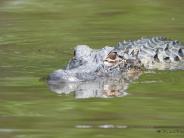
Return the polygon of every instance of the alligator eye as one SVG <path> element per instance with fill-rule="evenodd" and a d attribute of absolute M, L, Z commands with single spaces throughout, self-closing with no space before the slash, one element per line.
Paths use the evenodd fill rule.
<path fill-rule="evenodd" d="M 112 53 L 109 53 L 108 58 L 109 58 L 113 60 L 115 60 L 117 55 L 118 54 L 114 52 L 110 52 Z"/>

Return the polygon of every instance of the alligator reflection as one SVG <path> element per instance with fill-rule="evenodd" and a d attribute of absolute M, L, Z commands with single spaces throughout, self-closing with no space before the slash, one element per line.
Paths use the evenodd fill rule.
<path fill-rule="evenodd" d="M 127 95 L 128 94 L 126 91 L 128 87 L 129 84 L 134 80 L 138 79 L 138 78 L 141 74 L 141 72 L 134 72 L 132 73 L 123 73 L 121 76 L 112 78 L 104 78 L 100 80 L 90 81 L 84 82 L 66 83 L 62 83 L 56 82 L 48 84 L 49 88 L 52 92 L 54 92 L 59 95 L 66 94 L 74 93 L 76 99 L 92 98 L 96 97 L 97 98 L 103 98 L 118 97 L 122 97 Z"/>

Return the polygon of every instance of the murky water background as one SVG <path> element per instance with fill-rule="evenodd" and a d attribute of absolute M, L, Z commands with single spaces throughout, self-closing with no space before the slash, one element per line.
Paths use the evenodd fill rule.
<path fill-rule="evenodd" d="M 147 72 L 138 79 L 132 82 L 127 91 L 128 95 L 123 97 L 115 98 L 103 98 L 75 99 L 75 93 L 65 94 L 60 95 L 51 92 L 43 78 L 47 76 L 51 71 L 64 67 L 73 54 L 73 47 L 78 44 L 87 44 L 94 48 L 99 48 L 108 45 L 114 45 L 119 41 L 126 39 L 136 39 L 145 36 L 153 36 L 162 35 L 176 40 L 184 41 L 184 1 L 180 0 L 134 0 L 130 1 L 126 0 L 111 1 L 103 0 L 77 0 L 73 1 L 63 0 L 0 0 L 0 137 L 5 138 L 39 138 L 90 137 L 102 137 L 106 138 L 131 137 L 164 137 L 171 138 L 184 136 L 184 82 L 184 71 L 153 71 Z"/>

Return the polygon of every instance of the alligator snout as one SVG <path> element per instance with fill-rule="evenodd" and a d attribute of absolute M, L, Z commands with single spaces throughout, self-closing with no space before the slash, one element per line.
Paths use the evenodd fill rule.
<path fill-rule="evenodd" d="M 60 82 L 75 82 L 79 81 L 75 75 L 69 70 L 64 70 L 61 69 L 57 70 L 49 75 L 48 77 L 48 81 L 49 83 Z"/>

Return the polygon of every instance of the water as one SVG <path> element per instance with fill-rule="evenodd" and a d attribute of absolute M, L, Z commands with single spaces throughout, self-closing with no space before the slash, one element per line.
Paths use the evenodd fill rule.
<path fill-rule="evenodd" d="M 152 71 L 144 73 L 140 78 L 130 83 L 126 91 L 128 95 L 122 97 L 110 98 L 75 98 L 75 92 L 59 95 L 50 91 L 44 79 L 49 73 L 66 65 L 68 61 L 73 55 L 73 48 L 79 44 L 87 44 L 94 48 L 100 48 L 106 45 L 114 45 L 118 42 L 124 39 L 136 39 L 145 36 L 154 36 L 161 35 L 178 40 L 183 41 L 184 19 L 183 15 L 184 1 L 160 0 L 135 0 L 131 1 L 125 0 L 115 1 L 95 0 L 77 0 L 73 1 L 63 0 L 1 0 L 0 3 L 0 102 L 0 137 L 5 138 L 20 138 L 75 137 L 115 137 L 179 137 L 183 137 L 184 133 L 184 100 L 184 85 L 183 71 Z"/>

